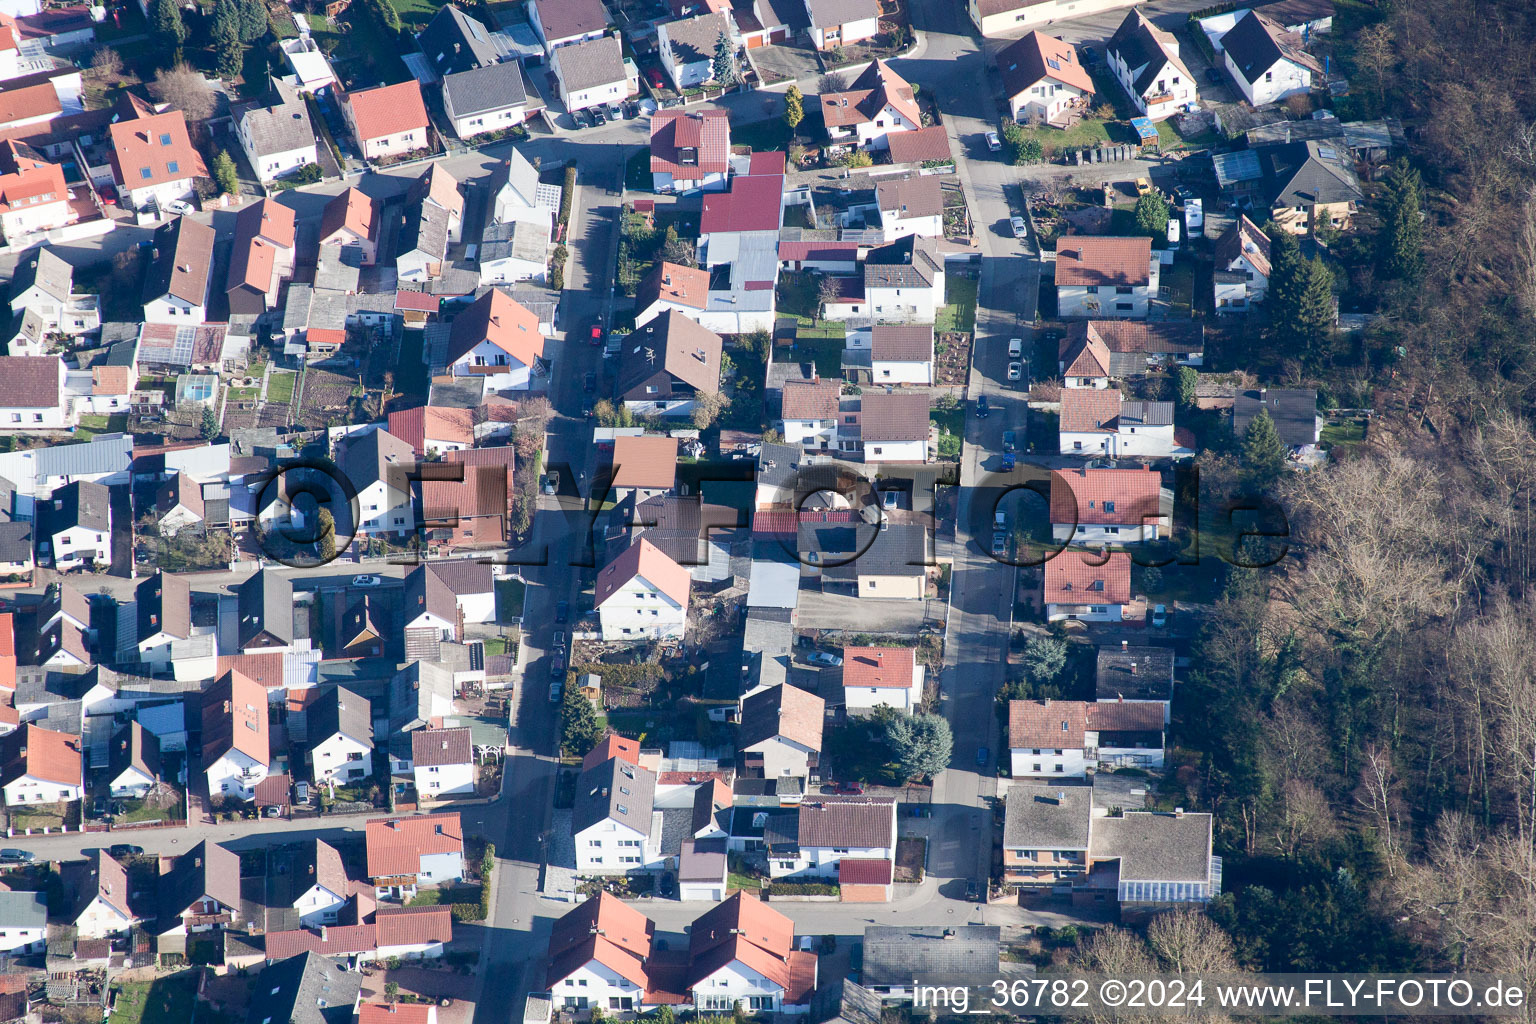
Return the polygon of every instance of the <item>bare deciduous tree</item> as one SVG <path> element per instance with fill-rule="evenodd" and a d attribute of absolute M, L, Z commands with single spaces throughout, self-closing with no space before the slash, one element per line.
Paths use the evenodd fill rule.
<path fill-rule="evenodd" d="M 1147 928 L 1147 943 L 1165 970 L 1172 972 L 1199 973 L 1236 972 L 1239 968 L 1229 935 L 1201 910 L 1184 909 L 1158 915 Z"/>
<path fill-rule="evenodd" d="M 174 67 L 157 71 L 152 88 L 153 95 L 161 102 L 169 104 L 182 112 L 187 121 L 196 122 L 204 120 L 213 114 L 216 106 L 216 98 L 201 74 L 187 64 L 180 64 Z"/>

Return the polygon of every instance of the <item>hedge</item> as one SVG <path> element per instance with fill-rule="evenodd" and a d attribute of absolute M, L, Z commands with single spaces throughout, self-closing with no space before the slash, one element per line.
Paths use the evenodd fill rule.
<path fill-rule="evenodd" d="M 468 922 L 485 920 L 486 914 L 484 907 L 487 898 L 483 891 L 480 904 L 456 903 L 450 905 L 451 912 L 453 920 L 457 922 Z"/>
<path fill-rule="evenodd" d="M 796 882 L 771 882 L 769 890 L 770 896 L 796 896 L 839 895 L 840 890 L 838 885 L 834 883 Z"/>

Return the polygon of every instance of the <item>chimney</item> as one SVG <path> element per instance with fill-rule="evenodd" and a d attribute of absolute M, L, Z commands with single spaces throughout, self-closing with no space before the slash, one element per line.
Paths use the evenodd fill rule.
<path fill-rule="evenodd" d="M 1128 649 L 1128 640 L 1122 639 L 1121 643 L 1121 647 L 1123 652 Z"/>
<path fill-rule="evenodd" d="M 391 819 L 388 824 L 391 830 L 399 830 L 401 823 L 399 819 Z"/>
<path fill-rule="evenodd" d="M 1174 816 L 1177 818 L 1182 818 L 1184 814 L 1184 808 L 1180 807 L 1176 807 L 1174 810 Z"/>
<path fill-rule="evenodd" d="M 320 937 L 323 944 L 326 940 L 327 942 L 328 928 L 323 924 L 320 928 Z"/>
<path fill-rule="evenodd" d="M 957 933 L 955 929 L 949 928 L 944 928 L 943 937 L 946 940 L 952 940 L 957 937 Z"/>
<path fill-rule="evenodd" d="M 1130 664 L 1130 674 L 1135 677 L 1138 673 L 1138 666 L 1137 662 L 1133 661 Z"/>

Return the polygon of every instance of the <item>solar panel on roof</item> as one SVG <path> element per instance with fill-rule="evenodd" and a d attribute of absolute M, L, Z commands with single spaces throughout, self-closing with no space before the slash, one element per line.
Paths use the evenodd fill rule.
<path fill-rule="evenodd" d="M 191 364 L 196 331 L 195 327 L 179 326 L 176 330 L 175 338 L 173 342 L 171 360 L 176 363 Z"/>
<path fill-rule="evenodd" d="M 1061 68 L 1060 63 L 1055 59 L 1051 58 L 1047 58 L 1046 61 L 1049 67 L 1059 71 Z"/>

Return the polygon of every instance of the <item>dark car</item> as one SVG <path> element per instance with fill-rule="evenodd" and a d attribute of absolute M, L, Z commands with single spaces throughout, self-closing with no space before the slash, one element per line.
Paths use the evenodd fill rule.
<path fill-rule="evenodd" d="M 589 372 L 584 375 L 583 382 L 583 388 L 586 393 L 592 393 L 596 391 L 597 377 L 594 372 Z"/>
<path fill-rule="evenodd" d="M 594 126 L 601 126 L 607 123 L 607 118 L 601 107 L 591 107 L 588 112 Z"/>
<path fill-rule="evenodd" d="M 1223 81 L 1223 77 L 1220 71 L 1214 67 L 1207 67 L 1204 71 L 1204 76 L 1207 82 L 1212 85 L 1221 85 Z"/>
<path fill-rule="evenodd" d="M 555 622 L 561 624 L 568 622 L 570 606 L 569 601 L 562 600 L 557 603 L 555 614 Z"/>
<path fill-rule="evenodd" d="M 966 895 L 966 901 L 971 902 L 981 902 L 982 898 L 980 884 L 973 880 L 967 882 Z"/>
<path fill-rule="evenodd" d="M 27 851 L 13 848 L 0 849 L 0 863 L 9 864 L 22 864 L 31 863 L 35 858 L 33 854 Z"/>
<path fill-rule="evenodd" d="M 983 394 L 978 397 L 976 405 L 976 411 L 978 419 L 985 419 L 988 415 L 990 411 L 990 407 L 988 397 Z"/>
<path fill-rule="evenodd" d="M 575 110 L 571 114 L 573 130 L 580 130 L 588 127 L 589 123 L 583 110 Z"/>
<path fill-rule="evenodd" d="M 107 849 L 110 856 L 117 858 L 140 855 L 144 853 L 144 849 L 140 846 L 122 843 L 124 844 L 114 844 Z"/>
<path fill-rule="evenodd" d="M 557 652 L 551 657 L 550 670 L 550 676 L 557 679 L 563 677 L 565 670 L 565 659 L 563 653 Z"/>
<path fill-rule="evenodd" d="M 1082 63 L 1086 66 L 1092 66 L 1097 62 L 1098 58 L 1097 54 L 1094 48 L 1090 46 L 1084 46 L 1079 49 Z"/>
<path fill-rule="evenodd" d="M 1016 451 L 1016 431 L 1008 430 L 1003 433 L 1002 437 L 1003 451 L 1008 452 Z"/>

